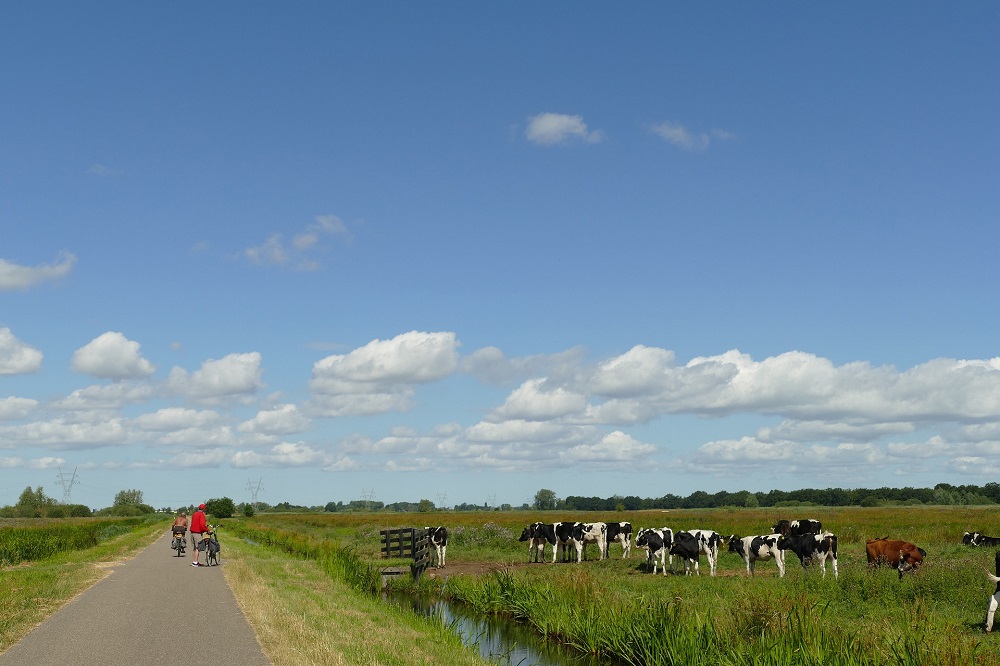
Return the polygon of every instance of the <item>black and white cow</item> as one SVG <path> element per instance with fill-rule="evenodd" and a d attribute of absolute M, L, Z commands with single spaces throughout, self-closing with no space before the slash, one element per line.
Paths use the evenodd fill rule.
<path fill-rule="evenodd" d="M 575 522 L 559 522 L 552 525 L 553 531 L 549 541 L 553 546 L 553 553 L 552 562 L 555 563 L 557 559 L 559 550 L 561 547 L 563 555 L 563 562 L 569 561 L 569 545 L 576 545 L 573 536 L 575 526 L 579 524 Z"/>
<path fill-rule="evenodd" d="M 722 543 L 723 539 L 717 532 L 711 530 L 698 529 L 687 531 L 697 539 L 700 552 L 706 555 L 710 568 L 710 575 L 715 576 L 718 559 L 719 549 Z"/>
<path fill-rule="evenodd" d="M 686 530 L 675 533 L 673 543 L 668 551 L 670 555 L 677 555 L 682 558 L 684 565 L 684 569 L 685 575 L 691 575 L 691 569 L 693 568 L 695 574 L 700 576 L 699 567 L 699 557 L 701 549 L 698 537 Z"/>
<path fill-rule="evenodd" d="M 778 541 L 778 548 L 782 550 L 791 550 L 798 556 L 805 570 L 809 562 L 816 562 L 821 569 L 823 577 L 825 577 L 827 559 L 831 559 L 834 578 L 838 577 L 837 543 L 838 539 L 834 534 L 828 532 L 820 534 L 808 534 L 792 536 L 782 536 Z"/>
<path fill-rule="evenodd" d="M 995 547 L 1000 545 L 1000 538 L 988 536 L 978 532 L 965 532 L 963 539 L 964 544 L 975 547 L 986 546 Z"/>
<path fill-rule="evenodd" d="M 996 575 L 991 574 L 987 569 L 986 573 L 990 581 L 996 585 L 995 591 L 991 597 L 988 605 L 985 626 L 986 633 L 991 633 L 994 622 L 994 617 L 998 607 L 1000 607 L 1000 550 L 995 554 L 995 565 Z"/>
<path fill-rule="evenodd" d="M 748 575 L 755 576 L 755 563 L 760 560 L 775 559 L 779 572 L 779 577 L 783 577 L 785 573 L 784 562 L 784 551 L 778 548 L 778 541 L 782 535 L 777 534 L 763 535 L 741 537 L 736 535 L 731 535 L 728 540 L 728 550 L 739 555 L 745 560 Z"/>
<path fill-rule="evenodd" d="M 630 553 L 632 534 L 632 525 L 628 522 L 610 522 L 605 524 L 607 525 L 607 543 L 609 547 L 611 542 L 617 542 L 623 547 L 623 559 L 627 559 Z M 605 558 L 609 554 L 605 552 Z"/>
<path fill-rule="evenodd" d="M 673 542 L 673 531 L 668 528 L 657 529 L 653 528 L 647 528 L 636 531 L 636 547 L 646 550 L 647 572 L 650 568 L 655 575 L 658 561 L 663 571 L 663 575 L 667 576 L 666 559 Z M 672 554 L 670 558 L 672 572 Z"/>
<path fill-rule="evenodd" d="M 444 568 L 446 564 L 447 535 L 447 529 L 442 525 L 437 527 L 426 527 L 427 534 L 431 551 L 431 565 L 440 568 Z"/>
<path fill-rule="evenodd" d="M 531 561 L 544 563 L 544 550 L 546 542 L 554 542 L 554 536 L 553 525 L 537 522 L 525 527 L 519 539 L 520 542 L 528 542 L 528 546 L 529 564 Z"/>
<path fill-rule="evenodd" d="M 586 559 L 586 546 L 593 543 L 597 544 L 599 552 L 599 560 L 604 559 L 607 555 L 607 524 L 603 522 L 597 522 L 593 523 L 576 523 L 572 533 L 572 537 L 576 547 L 577 557 L 577 563 Z"/>
<path fill-rule="evenodd" d="M 787 521 L 789 520 L 779 520 L 777 524 L 772 528 L 772 532 L 786 536 L 794 536 L 806 534 L 819 534 L 823 532 L 820 520 L 810 519 Z"/>

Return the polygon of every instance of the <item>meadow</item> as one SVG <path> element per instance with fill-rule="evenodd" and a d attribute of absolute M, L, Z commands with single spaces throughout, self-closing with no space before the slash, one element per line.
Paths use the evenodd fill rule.
<path fill-rule="evenodd" d="M 445 524 L 449 529 L 448 568 L 429 572 L 416 584 L 405 578 L 396 584 L 414 593 L 443 595 L 486 613 L 498 614 L 529 625 L 545 636 L 627 664 L 682 664 L 698 662 L 725 664 L 1000 664 L 1000 649 L 993 636 L 983 633 L 984 614 L 993 588 L 983 570 L 993 568 L 994 550 L 969 548 L 960 542 L 966 529 L 999 535 L 997 512 L 987 507 L 911 507 L 677 510 L 600 514 L 573 512 L 512 512 L 397 514 L 330 514 L 264 515 L 230 525 L 235 532 L 303 557 L 340 558 L 328 566 L 332 575 L 353 581 L 355 590 L 371 594 L 379 567 L 399 563 L 379 558 L 379 529 Z M 645 574 L 643 550 L 624 560 L 619 546 L 612 545 L 609 560 L 567 564 L 528 564 L 527 546 L 516 540 L 524 526 L 536 520 L 629 520 L 634 527 L 709 528 L 725 536 L 767 533 L 779 518 L 817 518 L 840 538 L 840 577 L 804 570 L 793 555 L 787 559 L 787 576 L 779 579 L 774 562 L 758 562 L 756 578 L 747 578 L 742 558 L 724 551 L 720 557 L 718 577 L 710 577 L 703 559 L 701 576 Z M 928 551 L 926 563 L 921 572 L 899 578 L 895 570 L 867 570 L 864 540 L 884 536 L 909 540 Z"/>

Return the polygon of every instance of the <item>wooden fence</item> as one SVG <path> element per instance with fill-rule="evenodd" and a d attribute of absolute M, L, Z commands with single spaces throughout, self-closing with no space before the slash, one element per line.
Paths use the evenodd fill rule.
<path fill-rule="evenodd" d="M 395 528 L 380 531 L 382 558 L 399 558 L 412 559 L 411 570 L 414 578 L 419 578 L 420 574 L 430 565 L 430 554 L 429 541 L 426 529 L 422 528 Z"/>

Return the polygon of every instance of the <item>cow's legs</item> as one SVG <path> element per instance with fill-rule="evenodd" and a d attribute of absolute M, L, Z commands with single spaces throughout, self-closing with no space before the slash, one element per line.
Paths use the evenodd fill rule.
<path fill-rule="evenodd" d="M 987 633 L 991 633 L 994 620 L 994 616 L 998 607 L 1000 604 L 1000 590 L 999 590 L 991 596 L 986 617 L 985 630 Z"/>

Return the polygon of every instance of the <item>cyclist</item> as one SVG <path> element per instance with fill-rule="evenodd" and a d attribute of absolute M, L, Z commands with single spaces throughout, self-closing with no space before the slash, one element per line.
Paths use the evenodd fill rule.
<path fill-rule="evenodd" d="M 196 534 L 200 536 L 209 531 L 204 511 L 206 504 L 200 504 L 198 509 L 191 516 L 190 528 L 191 536 L 190 536 L 194 558 L 191 566 L 200 566 L 198 559 L 199 555 L 198 546 L 195 536 Z"/>
<path fill-rule="evenodd" d="M 183 541 L 186 537 L 186 533 L 188 525 L 188 521 L 186 511 L 181 510 L 175 518 L 172 527 L 172 535 L 181 535 L 181 540 L 180 549 L 183 553 Z"/>

